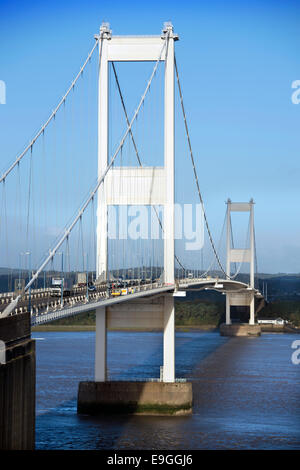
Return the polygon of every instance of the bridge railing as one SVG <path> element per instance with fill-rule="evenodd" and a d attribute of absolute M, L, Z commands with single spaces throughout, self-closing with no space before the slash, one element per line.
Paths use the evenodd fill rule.
<path fill-rule="evenodd" d="M 104 291 L 101 291 L 89 293 L 88 297 L 84 294 L 76 295 L 64 298 L 62 303 L 61 299 L 53 300 L 49 302 L 36 305 L 31 308 L 31 314 L 34 319 L 34 323 L 40 323 L 51 319 L 62 318 L 71 314 L 67 311 L 65 316 L 63 312 L 77 305 L 92 304 L 98 302 L 102 298 L 103 300 L 113 298 L 113 296 L 108 294 L 108 289 Z M 134 293 L 144 292 L 153 290 L 163 286 L 163 282 L 157 282 L 153 283 L 134 286 L 134 292 L 125 295 L 129 297 Z M 22 313 L 22 307 L 19 307 L 15 313 Z"/>

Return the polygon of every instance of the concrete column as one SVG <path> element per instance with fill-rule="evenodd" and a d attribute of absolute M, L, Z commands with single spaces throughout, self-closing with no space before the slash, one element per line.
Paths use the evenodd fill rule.
<path fill-rule="evenodd" d="M 226 261 L 226 275 L 230 277 L 231 260 L 230 260 L 231 240 L 231 220 L 230 216 L 231 208 L 231 201 L 229 198 L 227 201 L 227 238 L 226 243 L 227 241 L 227 245 L 226 254 L 227 252 Z"/>
<path fill-rule="evenodd" d="M 226 294 L 226 324 L 229 325 L 231 324 L 230 306 L 230 295 L 228 294 Z"/>
<path fill-rule="evenodd" d="M 251 295 L 250 308 L 250 314 L 249 323 L 250 325 L 254 325 L 255 323 L 255 300 L 253 292 Z"/>
<path fill-rule="evenodd" d="M 102 176 L 108 164 L 108 101 L 108 71 L 107 48 L 107 44 L 109 35 L 104 33 L 99 43 L 99 71 L 98 94 L 98 179 Z M 107 207 L 105 195 L 106 194 L 105 189 L 106 181 L 98 188 L 97 221 L 97 256 L 96 263 L 97 279 L 100 275 L 106 280 L 107 272 L 107 226 L 108 222 L 107 213 Z M 105 26 L 100 27 L 105 30 Z"/>
<path fill-rule="evenodd" d="M 163 346 L 163 382 L 175 382 L 175 319 L 174 298 L 170 295 L 166 295 L 164 303 L 164 323 Z"/>
<path fill-rule="evenodd" d="M 254 290 L 254 283 L 255 263 L 255 254 L 254 231 L 254 204 L 252 198 L 250 201 L 250 285 Z M 253 292 L 251 295 L 250 310 L 250 315 L 249 322 L 250 326 L 255 324 L 255 300 Z"/>
<path fill-rule="evenodd" d="M 166 198 L 164 208 L 164 282 L 174 284 L 174 255 L 175 251 L 174 232 L 175 232 L 174 225 L 174 47 L 173 28 L 171 25 L 167 27 L 170 31 L 166 53 L 165 66 L 165 85 L 164 108 L 165 112 L 164 129 L 164 164 L 166 175 Z"/>
<path fill-rule="evenodd" d="M 231 208 L 231 201 L 229 198 L 227 201 L 227 241 L 226 239 L 227 244 L 227 248 L 226 253 L 227 251 L 226 264 L 226 273 L 228 277 L 229 278 L 230 278 L 230 274 L 231 262 L 230 258 L 231 242 L 231 220 L 230 216 Z M 226 293 L 226 325 L 230 325 L 231 323 L 230 306 L 230 295 Z"/>
<path fill-rule="evenodd" d="M 96 309 L 96 324 L 95 347 L 95 382 L 106 382 L 107 358 L 107 336 L 106 313 L 106 307 L 100 307 Z"/>
<path fill-rule="evenodd" d="M 252 198 L 250 201 L 250 285 L 253 289 L 254 287 L 254 283 L 255 263 L 255 253 L 254 232 L 254 204 Z"/>

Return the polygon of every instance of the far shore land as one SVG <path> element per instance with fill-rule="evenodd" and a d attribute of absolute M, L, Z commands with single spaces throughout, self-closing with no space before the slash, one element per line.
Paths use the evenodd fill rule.
<path fill-rule="evenodd" d="M 40 325 L 32 328 L 32 332 L 64 332 L 95 331 L 95 325 Z M 218 331 L 220 327 L 213 325 L 176 325 L 175 328 L 178 331 L 186 332 L 191 331 Z M 300 333 L 300 329 L 290 328 L 279 325 L 265 325 L 261 327 L 262 329 L 262 333 Z M 109 328 L 108 331 L 137 332 L 156 332 L 161 330 L 153 328 L 147 328 L 149 329 L 141 328 L 112 328 L 114 329 Z"/>
<path fill-rule="evenodd" d="M 57 332 L 80 331 L 95 331 L 95 325 L 39 325 L 41 326 L 36 326 L 32 328 L 32 332 L 47 331 Z M 179 325 L 174 328 L 179 331 L 202 330 L 211 331 L 218 330 L 218 327 L 211 325 L 185 325 L 187 326 Z M 161 330 L 153 328 L 146 329 L 142 328 L 134 328 L 136 329 L 128 328 L 122 328 L 110 329 L 109 327 L 108 331 L 123 331 L 146 332 L 152 332 L 161 331 Z"/>
<path fill-rule="evenodd" d="M 198 299 L 194 301 L 175 302 L 175 327 L 177 331 L 182 331 L 186 332 L 193 331 L 218 331 L 220 324 L 225 321 L 225 307 L 224 302 L 211 301 Z M 43 325 L 39 325 L 32 328 L 33 332 L 43 331 L 64 332 L 95 331 L 95 311 L 89 311 L 76 316 L 56 320 L 52 323 Z M 286 314 L 281 317 L 290 320 L 292 325 L 262 325 L 262 332 L 291 333 L 300 333 L 300 310 L 293 314 Z M 156 328 L 119 328 L 109 329 L 109 331 L 122 331 L 149 332 L 162 331 Z M 270 311 L 265 318 L 280 317 L 280 307 L 282 307 L 283 311 L 287 312 L 288 310 L 285 303 L 283 307 L 275 303 L 276 312 Z M 241 315 L 240 322 L 248 322 L 247 315 Z M 289 307 L 293 309 L 296 307 L 293 302 Z M 291 327 L 295 320 L 295 327 Z M 299 325 L 297 330 L 296 325 Z M 270 306 L 264 308 L 270 308 Z"/>

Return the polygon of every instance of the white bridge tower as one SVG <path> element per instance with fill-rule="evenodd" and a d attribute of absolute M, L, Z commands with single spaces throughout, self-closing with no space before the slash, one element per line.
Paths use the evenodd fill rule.
<path fill-rule="evenodd" d="M 99 179 L 105 171 L 109 163 L 108 147 L 109 135 L 109 125 L 108 114 L 109 110 L 108 67 L 110 61 L 156 61 L 160 58 L 165 63 L 164 82 L 164 167 L 111 167 L 98 193 L 97 220 L 97 279 L 107 280 L 108 266 L 108 205 L 163 205 L 164 258 L 163 273 L 165 284 L 174 284 L 174 258 L 175 254 L 174 235 L 174 42 L 179 37 L 174 34 L 172 23 L 166 23 L 161 36 L 113 36 L 108 24 L 104 23 L 100 29 L 99 52 L 99 92 L 98 115 L 98 173 Z M 163 381 L 168 382 L 175 382 L 175 350 L 174 301 L 171 293 L 157 300 L 149 300 L 140 303 L 127 301 L 125 305 L 119 305 L 109 308 L 98 308 L 96 314 L 96 346 L 95 381 L 106 381 L 106 334 L 107 326 L 120 325 L 122 314 L 124 326 L 136 326 L 143 320 L 143 326 L 160 326 L 164 332 L 164 352 Z M 119 186 L 113 182 L 117 182 L 122 178 L 123 195 L 111 189 Z M 143 189 L 137 194 L 132 194 L 129 188 L 133 185 Z M 165 47 L 161 54 L 164 43 Z"/>
<path fill-rule="evenodd" d="M 245 262 L 250 264 L 250 283 L 249 292 L 237 293 L 226 293 L 226 323 L 227 325 L 231 324 L 231 319 L 230 310 L 231 306 L 250 306 L 250 313 L 249 324 L 254 326 L 255 320 L 255 298 L 254 291 L 255 293 L 254 278 L 254 258 L 255 254 L 254 233 L 254 203 L 252 199 L 247 203 L 232 202 L 228 198 L 227 205 L 227 256 L 226 273 L 229 279 L 231 272 L 231 263 L 241 263 Z M 232 231 L 231 220 L 231 212 L 249 212 L 250 230 L 250 247 L 243 249 L 236 249 L 231 246 L 231 235 Z"/>

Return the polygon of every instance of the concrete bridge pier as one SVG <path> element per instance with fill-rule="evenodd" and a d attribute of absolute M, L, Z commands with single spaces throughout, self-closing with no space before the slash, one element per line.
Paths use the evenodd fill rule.
<path fill-rule="evenodd" d="M 192 388 L 191 383 L 181 382 L 175 382 L 175 325 L 174 302 L 172 294 L 168 294 L 157 298 L 141 299 L 112 306 L 99 308 L 96 312 L 95 365 L 95 382 L 83 382 L 79 383 L 78 400 L 78 412 L 89 414 L 118 413 L 125 413 L 157 415 L 179 415 L 192 413 Z M 159 329 L 163 330 L 163 372 L 162 377 L 148 381 L 107 381 L 107 328 L 108 328 L 130 328 L 147 330 Z"/>
<path fill-rule="evenodd" d="M 223 336 L 259 336 L 261 333 L 261 328 L 259 324 L 255 324 L 255 298 L 254 291 L 250 291 L 249 293 L 226 293 L 226 323 L 220 326 L 220 334 Z M 249 307 L 249 323 L 243 323 L 231 324 L 231 306 L 243 306 Z"/>

